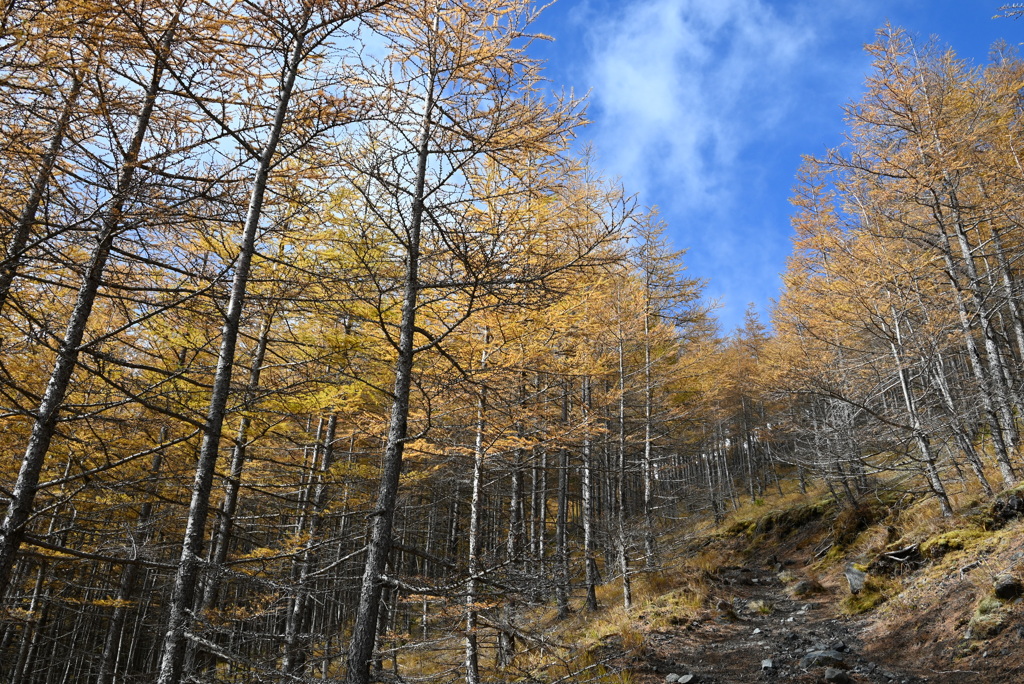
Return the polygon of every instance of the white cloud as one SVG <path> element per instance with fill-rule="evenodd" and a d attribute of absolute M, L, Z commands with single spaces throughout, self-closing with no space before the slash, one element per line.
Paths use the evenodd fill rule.
<path fill-rule="evenodd" d="M 600 112 L 593 132 L 604 166 L 628 179 L 631 186 L 643 192 L 657 179 L 670 174 L 679 194 L 676 199 L 688 206 L 717 204 L 729 187 L 741 150 L 785 115 L 791 103 L 786 83 L 814 50 L 815 28 L 812 15 L 783 17 L 764 0 L 656 0 L 628 3 L 612 16 L 586 12 L 590 49 L 589 80 L 593 85 L 593 102 Z"/>
<path fill-rule="evenodd" d="M 712 277 L 707 294 L 723 301 L 721 316 L 727 330 L 739 322 L 748 301 L 764 305 L 777 291 L 779 274 L 790 248 L 787 199 L 801 154 L 819 154 L 836 143 L 843 129 L 841 105 L 859 94 L 868 62 L 861 49 L 884 16 L 880 11 L 915 0 L 665 0 L 584 0 L 574 9 L 572 21 L 586 37 L 585 64 L 580 69 L 591 92 L 593 126 L 584 134 L 595 143 L 599 164 L 609 175 L 622 177 L 626 190 L 640 193 L 643 203 L 659 205 L 678 245 L 691 248 L 686 260 L 695 275 Z"/>

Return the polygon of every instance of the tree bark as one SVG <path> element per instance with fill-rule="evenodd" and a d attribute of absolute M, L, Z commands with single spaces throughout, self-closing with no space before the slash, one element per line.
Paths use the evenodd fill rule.
<path fill-rule="evenodd" d="M 33 506 L 40 475 L 54 434 L 63 402 L 68 390 L 94 304 L 113 243 L 120 230 L 124 209 L 134 190 L 134 182 L 141 150 L 149 129 L 168 55 L 179 20 L 177 12 L 159 40 L 150 79 L 131 140 L 125 151 L 124 158 L 109 208 L 103 219 L 82 280 L 48 383 L 35 415 L 32 429 L 4 520 L 0 526 L 0 598 L 8 588 L 15 556 L 20 547 Z"/>
<path fill-rule="evenodd" d="M 597 562 L 595 557 L 593 524 L 592 441 L 590 434 L 591 389 L 590 378 L 585 376 L 582 382 L 582 408 L 584 420 L 584 435 L 582 449 L 583 466 L 582 471 L 582 512 L 586 592 L 586 609 L 592 613 L 598 609 L 596 587 L 599 580 Z"/>
<path fill-rule="evenodd" d="M 181 680 L 185 648 L 185 634 L 193 618 L 190 614 L 199 572 L 209 502 L 230 388 L 237 342 L 252 260 L 256 249 L 256 239 L 270 173 L 284 126 L 296 78 L 304 56 L 304 46 L 310 14 L 306 11 L 296 31 L 284 74 L 271 128 L 257 167 L 235 268 L 205 425 L 205 432 L 195 472 L 183 544 L 169 604 L 169 611 L 157 684 L 176 684 Z"/>
<path fill-rule="evenodd" d="M 417 166 L 408 234 L 401 319 L 395 366 L 395 379 L 389 421 L 375 508 L 370 515 L 370 531 L 358 604 L 350 642 L 346 684 L 368 684 L 375 639 L 375 631 L 382 587 L 381 580 L 391 548 L 393 522 L 404 448 L 408 433 L 408 421 L 415 349 L 414 338 L 420 286 L 419 281 L 420 237 L 425 208 L 425 189 L 434 104 L 434 79 L 432 73 L 426 96 L 420 137 L 417 143 Z"/>
<path fill-rule="evenodd" d="M 62 149 L 70 121 L 82 87 L 82 73 L 77 69 L 73 73 L 71 87 L 60 115 L 54 127 L 53 136 L 43 156 L 25 206 L 16 223 L 9 240 L 0 271 L 0 313 L 4 309 L 11 287 L 20 265 L 43 197 L 49 184 L 54 167 Z"/>
<path fill-rule="evenodd" d="M 123 569 L 117 596 L 117 604 L 109 621 L 100 663 L 100 673 L 96 684 L 109 684 L 114 681 L 116 675 L 123 632 L 128 613 L 128 604 L 135 596 L 139 575 L 142 569 L 138 563 L 129 563 Z M 144 546 L 149 540 L 153 506 L 153 500 L 147 500 L 141 507 L 135 526 L 140 545 Z M 155 495 L 156 481 L 162 462 L 162 451 L 156 450 L 152 457 L 150 469 L 151 486 L 149 487 L 151 496 Z M 161 429 L 161 444 L 167 440 L 167 427 Z"/>
<path fill-rule="evenodd" d="M 616 542 L 619 568 L 622 580 L 623 606 L 628 612 L 632 606 L 632 592 L 628 553 L 628 542 L 626 532 L 627 507 L 626 502 L 626 467 L 627 455 L 626 451 L 625 392 L 625 370 L 624 349 L 621 330 L 617 347 L 618 357 L 618 440 L 617 466 L 615 482 L 617 510 L 616 522 L 617 526 Z"/>

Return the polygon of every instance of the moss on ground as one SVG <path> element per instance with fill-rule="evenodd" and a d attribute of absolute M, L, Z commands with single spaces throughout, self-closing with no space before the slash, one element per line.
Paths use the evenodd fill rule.
<path fill-rule="evenodd" d="M 989 639 L 999 634 L 1005 625 L 1009 616 L 1005 606 L 1005 602 L 993 596 L 986 596 L 978 604 L 968 626 L 966 637 L 970 639 Z"/>
<path fill-rule="evenodd" d="M 839 606 L 842 612 L 851 615 L 857 615 L 865 613 L 875 608 L 899 593 L 901 586 L 897 581 L 887 578 L 868 576 L 862 590 L 857 594 L 852 594 L 843 599 Z"/>
<path fill-rule="evenodd" d="M 921 543 L 920 548 L 921 554 L 927 558 L 936 559 L 940 558 L 952 551 L 967 549 L 976 543 L 992 536 L 991 532 L 974 527 L 954 529 L 934 536 Z"/>

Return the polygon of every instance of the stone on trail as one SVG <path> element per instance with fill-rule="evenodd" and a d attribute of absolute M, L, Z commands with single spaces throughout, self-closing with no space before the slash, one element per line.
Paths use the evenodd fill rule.
<path fill-rule="evenodd" d="M 849 584 L 850 590 L 852 594 L 856 595 L 863 589 L 866 579 L 866 573 L 862 570 L 857 568 L 852 562 L 845 567 L 844 574 Z"/>
<path fill-rule="evenodd" d="M 763 659 L 761 663 L 761 670 L 771 670 L 773 667 L 773 659 Z"/>
<path fill-rule="evenodd" d="M 674 673 L 672 673 L 666 676 L 665 681 L 668 684 L 690 684 L 696 682 L 696 676 L 693 674 L 687 674 L 681 675 Z"/>
<path fill-rule="evenodd" d="M 800 667 L 804 669 L 812 667 L 844 667 L 846 666 L 841 653 L 831 650 L 821 650 L 819 651 L 813 651 L 804 656 L 800 662 Z"/>
<path fill-rule="evenodd" d="M 808 579 L 797 582 L 790 591 L 792 595 L 797 598 L 804 597 L 823 592 L 823 588 L 818 582 Z"/>
<path fill-rule="evenodd" d="M 824 676 L 824 680 L 833 684 L 850 684 L 852 681 L 848 674 L 844 671 L 840 669 L 830 667 L 826 669 Z"/>

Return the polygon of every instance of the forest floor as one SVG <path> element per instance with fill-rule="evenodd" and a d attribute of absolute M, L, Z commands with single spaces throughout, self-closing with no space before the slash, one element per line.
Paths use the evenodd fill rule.
<path fill-rule="evenodd" d="M 1003 576 L 1021 577 L 1024 566 L 1024 520 L 1017 518 L 992 531 L 980 529 L 970 510 L 952 520 L 913 525 L 903 510 L 899 519 L 867 515 L 842 522 L 833 513 L 820 516 L 792 515 L 781 525 L 779 509 L 724 533 L 721 527 L 701 535 L 690 535 L 676 561 L 675 577 L 700 572 L 704 597 L 699 610 L 674 610 L 671 588 L 661 596 L 651 592 L 632 610 L 628 630 L 603 634 L 590 656 L 624 673 L 629 684 L 725 684 L 751 682 L 955 683 L 1024 681 L 1024 605 L 1021 598 L 995 600 L 993 586 Z M 915 561 L 882 573 L 876 566 L 869 568 L 865 590 L 854 597 L 843 572 L 854 561 L 868 567 L 884 553 L 910 545 L 915 551 Z M 716 560 L 699 572 L 689 564 L 699 553 Z M 844 544 L 833 543 L 853 521 Z"/>
<path fill-rule="evenodd" d="M 646 640 L 646 666 L 636 673 L 635 684 L 656 684 L 672 673 L 682 677 L 693 675 L 691 682 L 723 684 L 737 682 L 806 682 L 837 681 L 916 684 L 920 682 L 965 681 L 963 672 L 939 672 L 917 667 L 904 661 L 900 648 L 889 648 L 871 637 L 871 618 L 845 616 L 837 613 L 833 595 L 819 595 L 797 599 L 787 593 L 785 584 L 770 570 L 746 566 L 733 566 L 721 569 L 719 580 L 721 589 L 730 595 L 731 601 L 722 600 L 713 614 L 675 629 L 650 633 Z"/>

